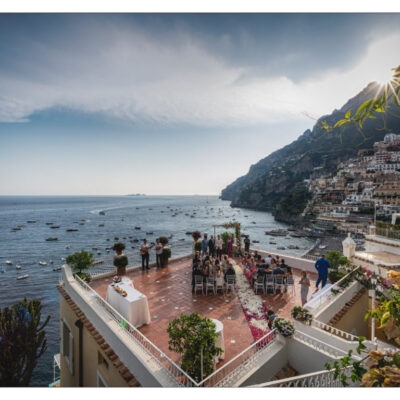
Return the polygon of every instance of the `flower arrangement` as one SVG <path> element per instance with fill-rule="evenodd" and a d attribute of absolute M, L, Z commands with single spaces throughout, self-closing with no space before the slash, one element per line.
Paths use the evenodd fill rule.
<path fill-rule="evenodd" d="M 195 241 L 197 241 L 200 237 L 201 239 L 202 235 L 200 231 L 194 231 L 192 232 L 192 236 L 194 240 Z"/>
<path fill-rule="evenodd" d="M 128 296 L 127 295 L 127 292 L 120 287 L 121 286 L 116 285 L 114 288 L 115 291 L 124 297 Z"/>
<path fill-rule="evenodd" d="M 277 330 L 282 336 L 287 337 L 292 337 L 295 331 L 293 324 L 290 321 L 283 318 L 278 317 L 277 319 L 276 317 L 273 323 L 273 328 L 277 329 Z"/>
<path fill-rule="evenodd" d="M 300 306 L 296 306 L 292 308 L 291 313 L 292 318 L 305 323 L 305 324 L 310 325 L 312 321 L 313 315 L 307 309 Z"/>

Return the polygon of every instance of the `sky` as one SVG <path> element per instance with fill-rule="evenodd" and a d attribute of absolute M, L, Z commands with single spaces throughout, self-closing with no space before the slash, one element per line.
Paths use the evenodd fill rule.
<path fill-rule="evenodd" d="M 372 81 L 386 82 L 390 76 L 390 69 L 400 64 L 400 14 L 273 14 L 0 14 L 0 195 L 106 195 L 136 193 L 157 194 L 219 194 L 224 187 L 248 171 L 251 164 L 293 141 L 307 129 L 311 129 L 316 119 L 339 108 Z"/>

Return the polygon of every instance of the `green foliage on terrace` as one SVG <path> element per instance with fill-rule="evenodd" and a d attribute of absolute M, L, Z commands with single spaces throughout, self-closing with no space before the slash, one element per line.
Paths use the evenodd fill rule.
<path fill-rule="evenodd" d="M 41 314 L 42 306 L 40 300 L 29 300 L 25 299 L 10 307 L 0 308 L 0 387 L 24 387 L 29 386 L 30 379 L 39 359 L 47 349 L 46 331 L 44 330 L 50 319 L 49 315 L 41 325 Z"/>
<path fill-rule="evenodd" d="M 197 312 L 190 315 L 181 314 L 180 317 L 170 322 L 167 331 L 169 335 L 169 349 L 183 355 L 182 359 L 181 368 L 192 377 L 195 381 L 199 382 L 214 371 L 214 358 L 222 353 L 222 349 L 216 346 L 217 334 L 215 325 L 209 318 L 202 318 Z"/>
<path fill-rule="evenodd" d="M 90 282 L 91 278 L 90 274 L 84 271 L 88 270 L 93 264 L 94 256 L 93 254 L 82 250 L 71 255 L 66 258 L 67 263 L 75 273 L 77 275 L 82 279 L 86 281 L 86 282 Z"/>

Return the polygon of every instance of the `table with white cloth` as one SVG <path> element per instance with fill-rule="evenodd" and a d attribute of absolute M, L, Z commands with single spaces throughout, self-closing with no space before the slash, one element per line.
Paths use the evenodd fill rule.
<path fill-rule="evenodd" d="M 123 290 L 127 292 L 127 296 L 124 297 L 114 289 L 114 284 L 109 285 L 107 290 L 106 301 L 114 308 L 129 322 L 135 327 L 139 327 L 145 324 L 149 324 L 151 320 L 150 315 L 147 297 L 127 283 L 118 283 L 117 285 Z"/>
<path fill-rule="evenodd" d="M 218 359 L 224 359 L 224 351 L 225 353 L 224 341 L 223 326 L 222 322 L 216 319 L 214 319 L 210 318 L 210 319 L 216 326 L 216 331 L 217 335 L 216 342 L 216 347 L 218 347 L 222 349 L 222 353 L 217 357 L 216 356 L 218 362 Z"/>

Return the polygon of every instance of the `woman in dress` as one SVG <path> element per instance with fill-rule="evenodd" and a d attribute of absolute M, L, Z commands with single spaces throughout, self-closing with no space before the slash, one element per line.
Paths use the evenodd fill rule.
<path fill-rule="evenodd" d="M 227 238 L 227 252 L 230 257 L 232 255 L 233 247 L 233 239 L 232 235 L 229 235 Z"/>
<path fill-rule="evenodd" d="M 310 281 L 307 276 L 307 272 L 306 271 L 302 271 L 301 274 L 301 278 L 299 282 L 299 283 L 301 286 L 301 296 L 302 306 L 307 303 L 308 292 L 309 290 L 310 285 Z"/>
<path fill-rule="evenodd" d="M 224 284 L 224 275 L 221 266 L 218 264 L 217 263 L 216 270 L 216 285 L 217 287 L 225 285 Z"/>

